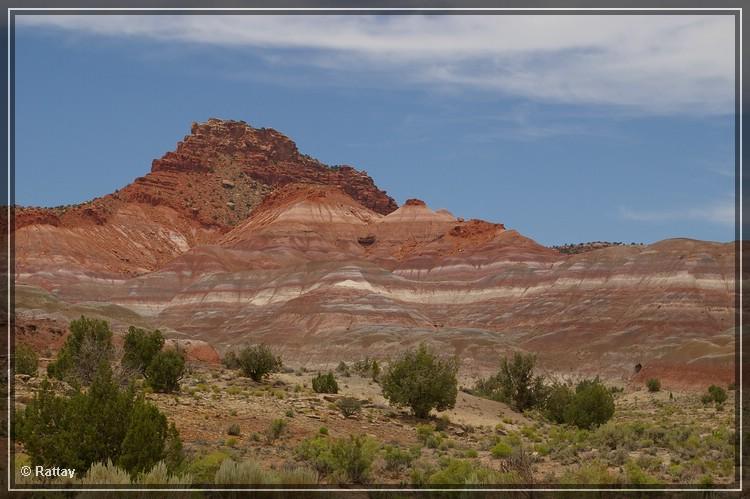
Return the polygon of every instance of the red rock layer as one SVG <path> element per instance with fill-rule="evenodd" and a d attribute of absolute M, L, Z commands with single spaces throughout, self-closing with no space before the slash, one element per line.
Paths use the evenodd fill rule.
<path fill-rule="evenodd" d="M 190 135 L 178 144 L 176 150 L 153 162 L 152 171 L 117 192 L 79 205 L 53 208 L 16 208 L 14 223 L 16 250 L 16 275 L 21 281 L 56 289 L 61 282 L 69 283 L 82 278 L 109 279 L 152 271 L 194 246 L 211 243 L 247 217 L 269 192 L 292 181 L 336 186 L 376 213 L 389 213 L 397 208 L 395 202 L 376 186 L 367 174 L 350 167 L 329 167 L 299 152 L 291 140 L 275 130 L 254 128 L 242 122 L 211 119 L 205 123 L 193 124 Z"/>
<path fill-rule="evenodd" d="M 664 380 L 691 385 L 725 381 L 734 373 L 734 245 L 676 238 L 646 246 L 611 246 L 570 255 L 540 245 L 501 224 L 459 218 L 413 198 L 398 208 L 362 174 L 346 169 L 330 170 L 298 153 L 292 142 L 273 130 L 256 130 L 242 123 L 212 120 L 196 127 L 176 151 L 155 162 L 152 173 L 118 193 L 66 210 L 20 210 L 16 232 L 17 280 L 52 290 L 56 296 L 80 308 L 92 307 L 131 322 L 132 317 L 179 334 L 180 339 L 208 341 L 219 349 L 246 342 L 270 342 L 287 358 L 324 363 L 388 356 L 424 340 L 444 352 L 458 354 L 475 373 L 497 367 L 498 358 L 519 349 L 538 353 L 544 366 L 559 373 L 596 375 L 639 382 L 633 370 L 636 363 Z M 20 308 L 37 319 L 55 315 L 63 306 L 36 300 Z M 196 354 L 215 361 L 210 351 Z"/>
<path fill-rule="evenodd" d="M 733 374 L 734 302 L 733 245 L 680 239 L 670 240 L 647 246 L 614 246 L 567 257 L 500 225 L 476 220 L 462 221 L 414 200 L 385 217 L 367 208 L 336 188 L 295 184 L 274 192 L 241 224 L 210 246 L 194 247 L 155 272 L 105 285 L 80 284 L 59 291 L 64 298 L 105 300 L 136 312 L 153 322 L 223 348 L 242 343 L 262 341 L 275 345 L 290 359 L 327 362 L 358 359 L 364 355 L 387 357 L 397 350 L 427 340 L 442 351 L 456 353 L 477 372 L 496 367 L 498 358 L 515 349 L 537 352 L 546 368 L 560 373 L 600 375 L 624 381 L 630 380 L 636 363 L 660 373 L 661 378 L 692 386 L 708 379 L 722 381 Z"/>
<path fill-rule="evenodd" d="M 262 198 L 272 189 L 294 182 L 304 182 L 337 186 L 369 208 L 380 213 L 389 213 L 397 208 L 395 202 L 376 186 L 366 172 L 360 172 L 349 166 L 329 167 L 306 155 L 300 154 L 292 140 L 273 129 L 256 129 L 243 122 L 210 119 L 205 123 L 194 123 L 190 134 L 178 143 L 176 150 L 153 162 L 151 174 L 140 178 L 121 192 L 121 197 L 126 200 L 167 205 L 188 216 L 193 216 L 203 224 L 230 227 L 245 219 Z"/>

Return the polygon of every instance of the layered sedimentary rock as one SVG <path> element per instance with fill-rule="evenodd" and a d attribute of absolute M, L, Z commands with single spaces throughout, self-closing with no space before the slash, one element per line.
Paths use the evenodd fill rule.
<path fill-rule="evenodd" d="M 537 352 L 547 370 L 562 374 L 598 374 L 627 381 L 652 374 L 688 385 L 730 380 L 734 373 L 734 245 L 675 238 L 646 246 L 614 245 L 570 255 L 542 246 L 499 223 L 462 219 L 412 198 L 399 208 L 361 174 L 344 169 L 328 170 L 298 153 L 292 142 L 273 131 L 255 130 L 241 123 L 211 122 L 195 126 L 191 135 L 174 152 L 155 162 L 151 176 L 188 174 L 213 186 L 200 196 L 217 196 L 226 205 L 224 194 L 259 181 L 269 191 L 247 189 L 258 194 L 246 211 L 237 211 L 246 196 L 232 197 L 235 208 L 216 226 L 210 209 L 195 216 L 163 191 L 158 203 L 148 201 L 157 191 L 138 183 L 120 191 L 115 212 L 83 218 L 76 226 L 65 212 L 58 223 L 50 223 L 50 211 L 25 211 L 23 227 L 17 231 L 20 281 L 44 287 L 72 306 L 95 306 L 100 316 L 114 306 L 121 323 L 134 313 L 139 321 L 165 329 L 185 340 L 205 340 L 221 351 L 236 344 L 264 341 L 275 346 L 288 359 L 315 363 L 392 356 L 403 348 L 426 340 L 444 352 L 457 354 L 472 373 L 496 367 L 498 358 L 516 349 Z M 100 257 L 90 258 L 86 245 L 71 245 L 70 231 L 82 241 L 101 241 Z M 73 259 L 88 273 L 84 278 L 67 269 Z M 37 302 L 20 307 L 27 313 L 46 308 Z M 124 257 L 139 263 L 136 268 L 117 267 Z M 105 246 L 109 237 L 116 238 L 117 245 Z M 134 222 L 149 219 L 148 229 Z"/>
<path fill-rule="evenodd" d="M 243 122 L 211 119 L 207 123 L 193 124 L 190 134 L 172 151 L 153 162 L 151 172 L 115 193 L 79 205 L 51 208 L 16 208 L 13 227 L 16 252 L 16 276 L 23 282 L 33 283 L 54 291 L 79 280 L 112 280 L 118 277 L 142 274 L 159 268 L 175 257 L 196 246 L 212 243 L 240 222 L 274 189 L 293 181 L 337 186 L 374 211 L 384 214 L 397 209 L 395 202 L 376 186 L 368 175 L 349 166 L 329 167 L 299 152 L 291 140 L 273 129 L 255 129 Z"/>

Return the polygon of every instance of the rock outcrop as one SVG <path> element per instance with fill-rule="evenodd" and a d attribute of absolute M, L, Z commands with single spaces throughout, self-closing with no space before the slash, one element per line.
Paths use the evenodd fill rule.
<path fill-rule="evenodd" d="M 176 150 L 153 162 L 151 172 L 115 193 L 79 205 L 51 208 L 15 207 L 16 276 L 23 281 L 54 290 L 78 280 L 109 280 L 153 271 L 193 247 L 212 243 L 246 218 L 271 191 L 292 181 L 336 186 L 375 212 L 386 215 L 397 208 L 396 203 L 376 186 L 368 175 L 351 167 L 329 167 L 299 152 L 293 141 L 273 129 L 255 129 L 243 122 L 212 119 L 203 124 L 194 123 L 190 134 L 178 143 Z"/>
<path fill-rule="evenodd" d="M 294 182 L 335 185 L 372 210 L 385 214 L 397 208 L 395 202 L 376 186 L 368 175 L 349 166 L 329 167 L 306 155 L 301 154 L 292 140 L 273 129 L 256 129 L 243 122 L 210 119 L 205 123 L 193 123 L 190 134 L 177 144 L 177 149 L 152 162 L 151 174 L 140 178 L 123 190 L 121 195 L 124 199 L 168 205 L 177 211 L 196 218 L 204 225 L 230 227 L 245 219 L 262 198 L 273 189 Z M 233 203 L 234 209 L 226 210 L 227 203 Z"/>

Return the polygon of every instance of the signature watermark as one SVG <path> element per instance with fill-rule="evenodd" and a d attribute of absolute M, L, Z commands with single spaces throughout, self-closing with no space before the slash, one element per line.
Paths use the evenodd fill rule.
<path fill-rule="evenodd" d="M 34 467 L 26 465 L 20 468 L 20 472 L 23 477 L 52 478 L 59 477 L 74 478 L 76 473 L 76 469 L 56 467 L 34 466 Z"/>

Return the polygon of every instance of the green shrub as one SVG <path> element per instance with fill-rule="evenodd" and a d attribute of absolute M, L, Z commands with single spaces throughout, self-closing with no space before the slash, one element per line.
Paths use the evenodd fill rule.
<path fill-rule="evenodd" d="M 430 476 L 435 473 L 435 468 L 429 460 L 424 459 L 420 459 L 413 464 L 410 473 L 411 484 L 416 487 L 422 487 L 428 485 Z"/>
<path fill-rule="evenodd" d="M 185 370 L 185 360 L 182 354 L 175 350 L 168 350 L 159 352 L 154 356 L 145 373 L 145 377 L 150 387 L 157 392 L 171 393 L 179 390 L 179 382 L 183 377 Z"/>
<path fill-rule="evenodd" d="M 710 475 L 706 474 L 701 477 L 699 481 L 699 485 L 703 487 L 710 487 L 710 486 L 714 485 L 714 478 Z"/>
<path fill-rule="evenodd" d="M 353 397 L 343 397 L 335 401 L 336 406 L 345 417 L 348 418 L 358 413 L 361 409 L 361 402 L 357 399 Z"/>
<path fill-rule="evenodd" d="M 111 369 L 103 363 L 92 381 L 91 387 L 85 392 L 77 391 L 70 397 L 56 396 L 47 380 L 43 382 L 39 391 L 21 414 L 15 429 L 18 440 L 23 443 L 34 465 L 55 466 L 77 469 L 82 474 L 95 462 L 105 462 L 109 459 L 133 473 L 151 468 L 154 464 L 168 457 L 166 443 L 168 435 L 166 420 L 156 407 L 136 396 L 132 389 L 123 390 L 113 381 Z"/>
<path fill-rule="evenodd" d="M 272 442 L 278 439 L 283 433 L 287 426 L 287 421 L 279 418 L 272 421 L 266 434 L 268 442 Z"/>
<path fill-rule="evenodd" d="M 538 443 L 534 445 L 534 450 L 539 453 L 538 454 L 542 456 L 548 456 L 551 450 L 549 445 L 545 443 Z"/>
<path fill-rule="evenodd" d="M 614 413 L 614 400 L 612 394 L 597 378 L 593 380 L 584 380 L 577 385 L 575 394 L 564 412 L 564 418 L 566 423 L 574 425 L 580 428 L 589 429 L 601 425 L 610 419 Z"/>
<path fill-rule="evenodd" d="M 218 485 L 245 485 L 249 486 L 268 485 L 276 484 L 277 480 L 274 474 L 263 469 L 256 462 L 248 460 L 240 462 L 236 462 L 231 459 L 226 459 L 221 464 L 214 477 L 213 482 Z"/>
<path fill-rule="evenodd" d="M 319 483 L 319 477 L 317 472 L 308 468 L 299 466 L 286 469 L 284 469 L 278 472 L 278 483 L 283 486 L 306 485 L 313 485 Z"/>
<path fill-rule="evenodd" d="M 536 359 L 532 354 L 525 355 L 520 353 L 515 353 L 510 361 L 507 357 L 502 360 L 500 368 L 497 374 L 487 379 L 482 379 L 477 382 L 475 390 L 478 395 L 510 404 L 515 410 L 522 412 L 539 404 L 544 400 L 546 393 L 543 377 L 533 375 Z"/>
<path fill-rule="evenodd" d="M 552 421 L 559 424 L 565 422 L 565 410 L 570 404 L 574 396 L 574 392 L 568 385 L 560 383 L 555 383 L 550 387 L 549 392 L 544 404 L 544 415 Z"/>
<path fill-rule="evenodd" d="M 363 483 L 367 478 L 369 471 L 378 449 L 378 445 L 371 437 L 351 435 L 347 438 L 333 440 L 325 435 L 319 435 L 305 440 L 295 449 L 297 457 L 310 463 L 319 472 L 325 474 L 337 474 L 353 483 Z"/>
<path fill-rule="evenodd" d="M 352 364 L 352 369 L 358 374 L 363 377 L 368 377 L 374 379 L 376 379 L 380 371 L 377 361 L 368 357 L 367 356 L 364 360 L 360 360 Z"/>
<path fill-rule="evenodd" d="M 434 473 L 429 476 L 428 483 L 432 485 L 484 485 L 507 484 L 520 484 L 522 481 L 518 474 L 513 472 L 502 473 L 480 466 L 470 461 L 455 459 L 449 459 L 440 470 Z"/>
<path fill-rule="evenodd" d="M 158 463 L 148 471 L 140 474 L 134 481 L 127 471 L 113 464 L 110 459 L 106 462 L 100 462 L 93 464 L 81 479 L 81 485 L 188 485 L 192 484 L 192 476 L 188 474 L 178 475 L 171 474 L 163 462 Z"/>
<path fill-rule="evenodd" d="M 131 478 L 128 472 L 119 467 L 115 466 L 109 458 L 106 462 L 99 462 L 92 464 L 81 480 L 81 485 L 131 485 Z"/>
<path fill-rule="evenodd" d="M 194 476 L 196 483 L 211 483 L 215 480 L 215 475 L 223 462 L 229 458 L 228 454 L 220 451 L 214 451 L 208 454 L 201 455 L 189 462 L 187 466 L 187 471 Z"/>
<path fill-rule="evenodd" d="M 227 428 L 227 434 L 233 436 L 239 436 L 240 434 L 240 427 L 238 424 L 234 423 Z"/>
<path fill-rule="evenodd" d="M 320 473 L 327 474 L 333 471 L 334 467 L 333 459 L 331 453 L 331 444 L 326 432 L 303 441 L 298 445 L 295 452 L 298 458 L 308 462 Z"/>
<path fill-rule="evenodd" d="M 435 432 L 435 428 L 429 424 L 418 424 L 416 427 L 417 438 L 421 443 L 429 448 L 438 448 L 443 441 L 442 434 Z"/>
<path fill-rule="evenodd" d="M 659 392 L 661 388 L 661 384 L 659 379 L 653 378 L 651 378 L 647 380 L 646 385 L 649 392 Z"/>
<path fill-rule="evenodd" d="M 113 356 L 112 335 L 109 325 L 106 321 L 82 317 L 69 323 L 70 333 L 59 353 L 57 359 L 49 364 L 47 369 L 49 376 L 67 381 L 75 384 L 79 382 L 87 385 L 91 383 L 99 368 L 103 364 L 109 364 Z"/>
<path fill-rule="evenodd" d="M 124 352 L 121 362 L 123 366 L 144 373 L 149 366 L 156 355 L 161 351 L 165 341 L 163 335 L 158 329 L 150 332 L 143 329 L 131 326 L 124 338 Z"/>
<path fill-rule="evenodd" d="M 182 469 L 182 466 L 185 458 L 182 443 L 177 429 L 173 421 L 169 426 L 166 437 L 164 455 L 164 463 L 170 472 L 175 472 Z"/>
<path fill-rule="evenodd" d="M 334 376 L 332 372 L 329 372 L 325 374 L 319 374 L 312 379 L 312 387 L 314 392 L 319 393 L 335 394 L 338 393 L 338 385 Z"/>
<path fill-rule="evenodd" d="M 609 485 L 618 483 L 618 477 L 609 471 L 606 464 L 599 461 L 593 461 L 595 462 L 582 464 L 572 470 L 567 471 L 561 476 L 561 484 L 570 484 L 596 486 L 601 485 Z"/>
<path fill-rule="evenodd" d="M 371 466 L 378 449 L 378 444 L 370 437 L 358 435 L 359 436 L 350 435 L 348 439 L 338 439 L 333 442 L 330 450 L 334 471 L 338 471 L 344 474 L 351 483 L 364 483 L 368 478 Z"/>
<path fill-rule="evenodd" d="M 156 407 L 140 399 L 135 402 L 131 415 L 129 427 L 122 442 L 121 454 L 118 460 L 118 464 L 131 472 L 143 472 L 152 468 L 165 457 L 165 444 L 168 430 L 167 419 Z"/>
<path fill-rule="evenodd" d="M 493 457 L 498 458 L 506 458 L 510 457 L 513 451 L 513 447 L 507 442 L 503 440 L 501 440 L 491 449 L 491 453 Z"/>
<path fill-rule="evenodd" d="M 625 465 L 625 472 L 628 485 L 654 485 L 659 484 L 659 481 L 645 472 L 638 464 L 632 461 L 628 461 Z"/>
<path fill-rule="evenodd" d="M 417 418 L 426 418 L 433 408 L 442 411 L 454 407 L 457 394 L 457 381 L 458 363 L 456 359 L 446 359 L 440 358 L 428 350 L 423 343 L 415 350 L 408 351 L 390 365 L 382 380 L 383 395 L 395 406 L 409 406 Z"/>
<path fill-rule="evenodd" d="M 708 388 L 708 392 L 711 397 L 711 400 L 717 404 L 717 407 L 721 405 L 726 401 L 728 397 L 726 391 L 722 388 L 716 385 L 712 385 Z"/>
<path fill-rule="evenodd" d="M 414 459 L 420 456 L 421 451 L 418 448 L 406 450 L 396 446 L 391 446 L 389 445 L 384 447 L 383 451 L 383 455 L 386 470 L 391 471 L 401 471 L 409 467 Z"/>
<path fill-rule="evenodd" d="M 644 430 L 636 423 L 635 425 L 631 424 L 623 423 L 616 424 L 611 421 L 600 426 L 593 435 L 593 441 L 602 447 L 611 450 L 621 449 L 630 450 L 635 450 L 638 446 L 638 439 L 644 434 Z"/>
<path fill-rule="evenodd" d="M 17 344 L 15 350 L 15 355 L 14 374 L 23 374 L 31 376 L 36 376 L 38 371 L 38 357 L 35 351 L 29 346 L 25 344 Z"/>
<path fill-rule="evenodd" d="M 239 357 L 234 350 L 231 350 L 226 353 L 222 359 L 222 365 L 228 369 L 239 369 L 240 367 Z"/>
<path fill-rule="evenodd" d="M 449 426 L 451 422 L 449 417 L 447 414 L 443 414 L 435 420 L 435 426 L 436 430 L 441 431 L 445 431 Z"/>
<path fill-rule="evenodd" d="M 278 371 L 282 365 L 281 357 L 274 355 L 268 346 L 260 344 L 248 347 L 241 350 L 238 356 L 238 362 L 241 370 L 244 375 L 251 378 L 254 381 L 259 382 L 270 374 Z"/>
<path fill-rule="evenodd" d="M 252 486 L 275 485 L 302 485 L 318 483 L 318 476 L 315 471 L 300 467 L 295 467 L 278 471 L 264 469 L 254 461 L 248 460 L 237 462 L 231 459 L 226 459 L 220 465 L 213 478 L 213 483 L 220 485 L 239 485 Z"/>
<path fill-rule="evenodd" d="M 173 474 L 166 464 L 163 462 L 159 462 L 150 471 L 139 474 L 138 481 L 138 485 L 157 485 L 161 484 L 174 485 L 188 485 L 192 484 L 193 479 L 191 475 L 187 474 Z"/>

